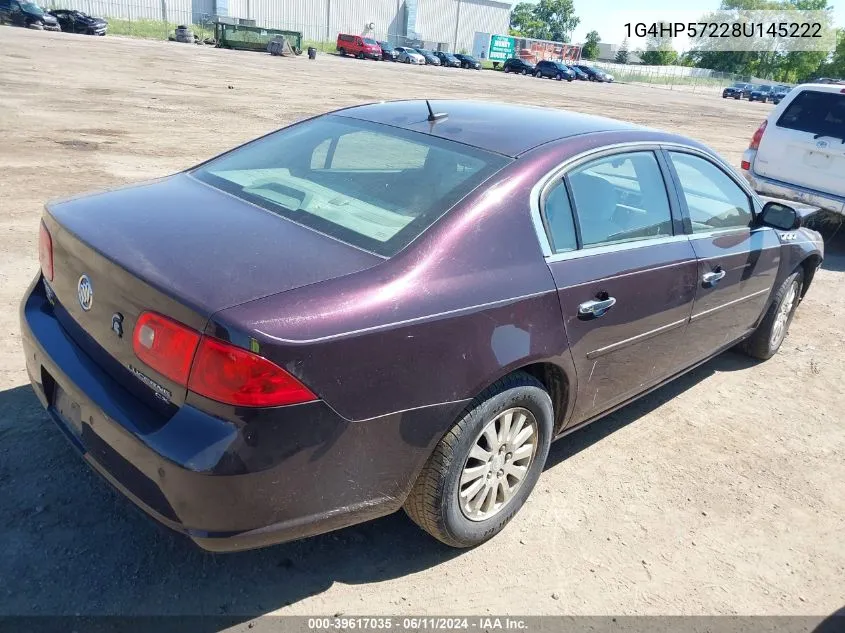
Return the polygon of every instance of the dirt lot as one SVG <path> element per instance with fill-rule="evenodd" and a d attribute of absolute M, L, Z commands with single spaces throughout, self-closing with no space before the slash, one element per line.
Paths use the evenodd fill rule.
<path fill-rule="evenodd" d="M 546 472 L 524 510 L 501 536 L 470 552 L 451 551 L 420 532 L 403 514 L 306 541 L 235 555 L 210 555 L 154 524 L 88 470 L 46 417 L 28 386 L 19 342 L 18 303 L 37 268 L 37 227 L 44 200 L 171 173 L 299 118 L 367 100 L 414 97 L 467 97 L 541 104 L 605 115 L 684 133 L 709 143 L 735 163 L 769 106 L 625 85 L 566 84 L 484 72 L 420 68 L 323 56 L 312 62 L 165 43 L 44 33 L 0 27 L 0 538 L 0 614 L 235 614 L 512 613 L 535 614 L 828 614 L 845 605 L 845 429 L 845 340 L 843 336 L 845 251 L 841 243 L 828 245 L 829 255 L 778 356 L 762 364 L 728 352 L 662 390 L 554 445 Z"/>

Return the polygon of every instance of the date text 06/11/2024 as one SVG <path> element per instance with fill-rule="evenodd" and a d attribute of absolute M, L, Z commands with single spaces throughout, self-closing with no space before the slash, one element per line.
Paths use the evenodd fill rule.
<path fill-rule="evenodd" d="M 502 630 L 527 631 L 528 627 L 524 619 L 508 617 L 495 617 L 491 616 L 467 618 L 463 617 L 387 617 L 339 616 L 341 617 L 319 617 L 309 618 L 307 624 L 309 630 L 318 631 L 380 630 L 415 631 L 475 630 L 482 631 Z"/>

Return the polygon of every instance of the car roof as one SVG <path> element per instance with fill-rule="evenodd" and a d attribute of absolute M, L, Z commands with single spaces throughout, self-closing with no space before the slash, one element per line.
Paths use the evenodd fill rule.
<path fill-rule="evenodd" d="M 567 137 L 599 132 L 630 130 L 646 130 L 642 127 L 621 121 L 564 110 L 521 105 L 465 100 L 430 100 L 434 113 L 447 113 L 447 117 L 434 123 L 427 121 L 428 109 L 425 100 L 406 100 L 371 104 L 353 107 L 338 111 L 333 114 L 397 127 L 428 134 L 505 155 L 515 157 L 537 146 Z"/>
<path fill-rule="evenodd" d="M 845 89 L 845 84 L 815 83 L 809 83 L 807 84 L 801 84 L 795 87 L 796 92 L 806 90 L 812 90 L 825 92 L 842 93 Z"/>

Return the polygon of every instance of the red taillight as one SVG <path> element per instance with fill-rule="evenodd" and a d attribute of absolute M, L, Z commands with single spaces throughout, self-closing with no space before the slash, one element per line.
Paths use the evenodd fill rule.
<path fill-rule="evenodd" d="M 143 312 L 137 320 L 133 335 L 133 348 L 137 357 L 148 366 L 164 376 L 183 386 L 187 385 L 191 366 L 201 335 L 197 332 L 173 320 L 153 312 Z"/>
<path fill-rule="evenodd" d="M 138 317 L 133 334 L 133 348 L 136 356 L 153 370 L 196 393 L 216 401 L 237 406 L 260 407 L 289 405 L 316 400 L 316 396 L 295 378 L 272 362 L 251 352 L 217 339 L 208 337 L 180 323 L 153 312 L 144 312 Z"/>
<path fill-rule="evenodd" d="M 54 272 L 52 238 L 43 220 L 40 225 L 39 240 L 39 260 L 43 276 L 49 281 L 53 281 Z"/>
<path fill-rule="evenodd" d="M 749 149 L 757 150 L 763 137 L 765 131 L 767 126 L 767 120 L 764 120 L 755 132 L 750 142 Z"/>
<path fill-rule="evenodd" d="M 315 400 L 316 396 L 306 387 L 284 370 L 263 357 L 216 339 L 203 336 L 189 376 L 188 389 L 207 398 L 232 405 L 254 407 L 265 407 L 295 404 Z"/>
<path fill-rule="evenodd" d="M 746 170 L 746 171 L 750 170 L 751 166 L 749 161 L 742 160 L 740 165 L 742 170 Z"/>

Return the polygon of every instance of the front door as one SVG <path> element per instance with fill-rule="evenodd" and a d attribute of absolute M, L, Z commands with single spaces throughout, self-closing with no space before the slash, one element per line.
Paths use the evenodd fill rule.
<path fill-rule="evenodd" d="M 682 234 L 679 209 L 673 211 L 657 153 L 648 150 L 608 154 L 577 165 L 545 195 L 542 209 L 553 254 L 548 260 L 558 290 L 566 331 L 576 369 L 578 386 L 572 424 L 586 420 L 622 402 L 677 372 L 681 368 L 679 348 L 683 345 L 685 329 L 692 308 L 697 276 L 697 260 L 687 235 Z"/>
<path fill-rule="evenodd" d="M 691 228 L 691 243 L 699 260 L 696 296 L 688 330 L 686 349 L 689 365 L 733 343 L 755 327 L 768 302 L 780 262 L 780 243 L 773 229 L 755 226 L 754 211 L 751 198 L 735 178 L 706 157 L 691 153 L 671 151 L 667 154 L 679 187 L 681 202 Z"/>

